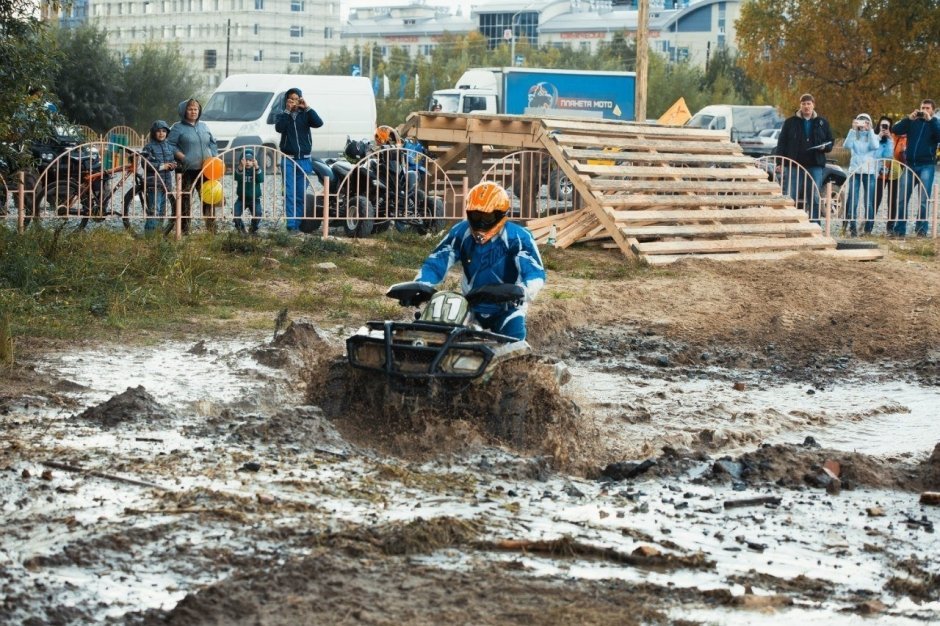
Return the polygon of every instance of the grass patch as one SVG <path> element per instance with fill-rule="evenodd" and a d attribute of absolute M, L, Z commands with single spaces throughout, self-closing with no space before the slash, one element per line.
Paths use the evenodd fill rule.
<path fill-rule="evenodd" d="M 910 238 L 903 240 L 887 240 L 888 248 L 894 253 L 907 258 L 934 259 L 940 255 L 940 240 L 920 238 Z"/>
<path fill-rule="evenodd" d="M 400 318 L 403 310 L 383 295 L 390 284 L 412 280 L 426 256 L 440 239 L 391 230 L 366 240 L 356 241 L 312 236 L 298 237 L 279 231 L 257 237 L 195 233 L 178 242 L 160 237 L 135 238 L 123 231 L 95 227 L 84 233 L 35 224 L 22 235 L 0 224 L 0 318 L 8 321 L 0 326 L 0 363 L 12 361 L 13 340 L 19 336 L 62 338 L 112 339 L 144 330 L 192 329 L 201 325 L 256 327 L 267 324 L 275 313 L 286 306 L 292 315 L 335 321 Z M 614 281 L 650 271 L 612 251 L 580 246 L 565 250 L 545 249 L 544 258 L 547 268 L 564 276 Z M 569 292 L 548 290 L 542 296 L 564 300 L 575 296 Z M 456 289 L 458 270 L 453 270 L 444 284 Z M 335 270 L 316 267 L 323 262 L 335 263 Z"/>

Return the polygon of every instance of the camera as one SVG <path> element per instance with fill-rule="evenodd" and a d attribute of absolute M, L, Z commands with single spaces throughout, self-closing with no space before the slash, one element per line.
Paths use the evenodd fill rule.
<path fill-rule="evenodd" d="M 926 118 L 926 114 L 924 111 L 920 110 L 915 112 L 915 117 L 918 119 L 924 119 Z"/>
<path fill-rule="evenodd" d="M 880 127 L 881 131 L 885 131 L 890 129 L 890 124 L 886 122 L 881 122 Z"/>

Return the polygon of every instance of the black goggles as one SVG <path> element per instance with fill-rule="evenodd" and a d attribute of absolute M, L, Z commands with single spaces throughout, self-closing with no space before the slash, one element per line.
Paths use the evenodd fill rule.
<path fill-rule="evenodd" d="M 492 227 L 505 217 L 505 212 L 499 211 L 485 212 L 471 210 L 467 212 L 467 219 L 473 229 L 478 230 L 485 230 Z"/>

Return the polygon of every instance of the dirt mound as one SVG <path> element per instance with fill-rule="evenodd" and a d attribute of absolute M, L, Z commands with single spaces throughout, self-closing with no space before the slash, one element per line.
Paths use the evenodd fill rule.
<path fill-rule="evenodd" d="M 165 422 L 173 419 L 173 414 L 159 404 L 143 386 L 138 386 L 133 388 L 129 387 L 123 392 L 112 397 L 103 403 L 93 407 L 88 408 L 73 419 L 92 421 L 104 428 L 110 428 L 126 422 L 133 422 L 138 424 L 142 422 L 150 423 Z"/>
<path fill-rule="evenodd" d="M 284 332 L 279 334 L 268 344 L 254 349 L 251 355 L 262 365 L 278 369 L 298 370 L 306 367 L 320 357 L 325 350 L 332 352 L 327 341 L 322 337 L 312 321 L 304 319 L 299 319 L 291 322 Z"/>
<path fill-rule="evenodd" d="M 581 473 L 592 455 L 596 436 L 572 401 L 564 396 L 556 380 L 553 364 L 536 357 L 527 357 L 500 364 L 488 380 L 454 388 L 432 385 L 422 393 L 394 391 L 382 375 L 352 368 L 343 360 L 323 361 L 308 371 L 308 401 L 321 407 L 347 439 L 398 456 L 417 459 L 471 449 L 483 445 L 505 445 L 523 454 L 551 456 L 554 466 Z"/>
<path fill-rule="evenodd" d="M 655 477 L 670 477 L 686 473 L 704 464 L 708 467 L 698 480 L 706 482 L 730 482 L 748 485 L 774 484 L 786 488 L 826 488 L 833 478 L 838 478 L 842 489 L 862 487 L 916 492 L 940 487 L 940 444 L 935 448 L 931 457 L 918 465 L 894 458 L 881 458 L 865 454 L 821 448 L 811 437 L 802 444 L 763 445 L 754 451 L 735 457 L 728 456 L 713 458 L 701 451 L 680 450 L 670 447 L 665 448 L 661 456 L 638 463 L 630 462 L 610 463 L 599 474 L 613 480 Z"/>
<path fill-rule="evenodd" d="M 528 576 L 522 563 L 514 560 L 490 565 L 484 558 L 470 560 L 467 568 L 452 570 L 414 562 L 410 555 L 423 554 L 449 546 L 466 546 L 479 532 L 471 522 L 442 518 L 340 532 L 315 538 L 310 557 L 289 560 L 275 567 L 239 572 L 186 597 L 169 611 L 152 610 L 124 618 L 124 623 L 148 625 L 245 624 L 402 624 L 426 626 L 451 623 L 487 626 L 514 624 L 622 626 L 671 623 L 658 609 L 664 605 L 661 589 L 617 581 L 582 581 L 575 585 L 565 576 Z M 681 594 L 694 595 L 701 600 L 698 590 L 670 592 L 670 600 Z"/>

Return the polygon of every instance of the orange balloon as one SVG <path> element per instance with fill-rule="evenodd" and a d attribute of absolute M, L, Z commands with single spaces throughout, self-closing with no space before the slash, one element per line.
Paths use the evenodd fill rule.
<path fill-rule="evenodd" d="M 202 173 L 205 180 L 213 181 L 219 179 L 224 175 L 225 169 L 224 162 L 218 157 L 209 157 L 203 162 Z"/>

